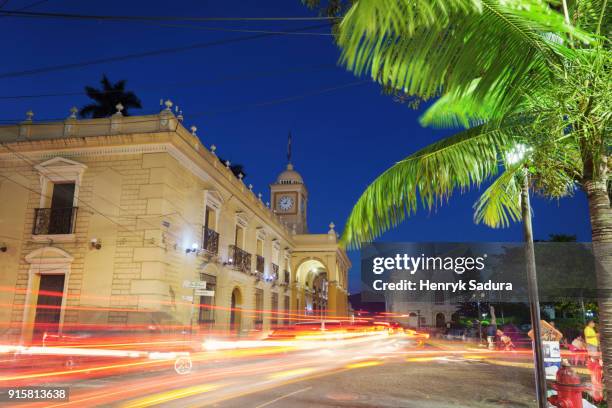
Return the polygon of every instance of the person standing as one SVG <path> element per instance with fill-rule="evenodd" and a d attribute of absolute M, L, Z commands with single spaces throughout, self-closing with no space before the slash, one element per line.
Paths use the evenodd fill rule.
<path fill-rule="evenodd" d="M 488 349 L 492 350 L 495 349 L 495 338 L 497 330 L 497 325 L 492 322 L 487 326 L 486 331 L 486 336 L 488 347 Z"/>
<path fill-rule="evenodd" d="M 599 353 L 599 333 L 596 332 L 595 327 L 595 322 L 591 319 L 587 324 L 587 325 L 584 329 L 584 337 L 586 344 L 587 350 L 589 357 L 594 358 L 598 357 Z"/>
<path fill-rule="evenodd" d="M 496 338 L 497 327 L 495 311 L 494 307 L 491 305 L 490 307 L 491 321 L 489 325 L 487 326 L 486 331 L 487 341 L 488 345 L 488 349 L 493 350 L 495 349 L 495 336 Z"/>

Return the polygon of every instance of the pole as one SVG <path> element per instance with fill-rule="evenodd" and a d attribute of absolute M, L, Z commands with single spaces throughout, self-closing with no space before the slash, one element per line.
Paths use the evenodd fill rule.
<path fill-rule="evenodd" d="M 531 211 L 529 193 L 529 175 L 525 173 L 521 190 L 521 208 L 522 212 L 526 262 L 528 290 L 528 296 L 532 326 L 533 338 L 533 348 L 535 369 L 536 394 L 539 408 L 547 408 L 547 389 L 546 380 L 543 362 L 543 352 L 541 336 L 539 298 L 536 271 L 535 257 L 532 226 L 531 219 Z"/>
<path fill-rule="evenodd" d="M 478 316 L 477 317 L 478 321 L 479 335 L 479 346 L 482 346 L 483 341 L 482 336 L 482 327 L 481 314 L 480 303 L 480 299 L 477 299 L 477 312 Z"/>

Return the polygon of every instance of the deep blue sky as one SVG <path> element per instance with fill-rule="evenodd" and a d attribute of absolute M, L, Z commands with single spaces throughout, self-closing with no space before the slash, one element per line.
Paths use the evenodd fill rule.
<path fill-rule="evenodd" d="M 310 193 L 309 225 L 312 232 L 327 232 L 329 221 L 335 221 L 339 232 L 354 203 L 368 183 L 389 166 L 410 153 L 450 133 L 446 131 L 421 128 L 417 122 L 420 112 L 410 109 L 381 94 L 377 84 L 367 83 L 324 93 L 318 91 L 352 83 L 359 80 L 337 64 L 339 53 L 329 37 L 290 35 L 231 44 L 173 54 L 0 80 L 0 96 L 81 91 L 85 84 L 96 84 L 104 72 L 113 80 L 125 79 L 142 100 L 145 113 L 158 111 L 160 98 L 170 98 L 184 110 L 186 126 L 195 124 L 204 145 L 217 144 L 219 155 L 245 165 L 249 183 L 268 197 L 268 185 L 285 166 L 286 138 L 289 130 L 293 132 L 294 164 L 303 176 Z M 244 36 L 250 34 L 205 31 L 193 28 L 164 27 L 152 24 L 30 19 L 0 17 L 2 27 L 0 75 L 4 73 Z M 315 16 L 298 0 L 258 1 L 105 1 L 49 0 L 28 10 L 90 14 L 158 15 L 222 17 L 268 17 Z M 421 211 L 397 229 L 384 235 L 383 240 L 408 241 L 514 241 L 521 239 L 521 225 L 501 230 L 475 225 L 472 220 L 472 208 L 477 192 L 455 196 L 447 205 L 433 212 Z M 587 204 L 583 193 L 577 192 L 576 197 L 559 201 L 533 200 L 535 238 L 545 238 L 552 233 L 576 234 L 579 240 L 590 241 Z M 67 117 L 71 105 L 81 106 L 87 102 L 85 95 L 26 99 L 0 99 L 0 119 L 21 119 L 29 108 L 34 110 L 36 119 Z M 201 23 L 204 27 L 283 30 L 318 24 L 311 22 L 282 22 L 248 22 Z M 353 263 L 351 290 L 359 288 L 359 252 L 350 252 Z M 31 0 L 9 0 L 4 9 L 16 9 L 35 2 Z M 284 98 L 290 99 L 282 103 L 264 104 Z"/>

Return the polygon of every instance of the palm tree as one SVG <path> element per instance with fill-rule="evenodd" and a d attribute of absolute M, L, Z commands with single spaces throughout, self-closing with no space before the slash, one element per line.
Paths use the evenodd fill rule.
<path fill-rule="evenodd" d="M 455 189 L 473 188 L 499 174 L 476 204 L 475 220 L 495 228 L 523 219 L 518 199 L 526 173 L 530 175 L 532 189 L 549 197 L 559 197 L 570 194 L 579 186 L 586 192 L 589 203 L 593 246 L 599 261 L 598 283 L 604 290 L 612 286 L 612 212 L 609 193 L 612 168 L 610 128 L 612 90 L 610 78 L 612 59 L 609 40 L 610 20 L 606 12 L 607 0 L 579 0 L 569 4 L 564 0 L 558 6 L 541 1 L 456 0 L 442 1 L 412 0 L 357 0 L 341 22 L 337 41 L 342 50 L 341 61 L 358 75 L 366 72 L 383 85 L 423 99 L 440 97 L 421 119 L 424 125 L 463 126 L 468 129 L 416 153 L 387 170 L 366 189 L 350 215 L 343 238 L 349 246 L 372 240 L 385 230 L 394 226 L 417 208 L 417 192 L 423 205 L 430 208 L 449 197 Z M 612 377 L 612 301 L 600 299 L 600 311 L 604 356 L 608 378 Z M 511 164 L 504 158 L 517 143 L 529 146 L 533 151 L 517 163 Z"/>
<path fill-rule="evenodd" d="M 116 105 L 120 103 L 123 107 L 122 114 L 125 116 L 129 116 L 128 108 L 142 108 L 140 99 L 132 92 L 125 90 L 126 80 L 121 80 L 113 84 L 109 80 L 104 74 L 100 82 L 102 86 L 100 90 L 86 85 L 85 89 L 87 96 L 95 102 L 84 106 L 79 110 L 79 115 L 84 118 L 101 118 L 108 117 L 117 112 Z"/>
<path fill-rule="evenodd" d="M 610 172 L 610 100 L 611 92 L 609 69 L 612 58 L 608 40 L 599 33 L 610 31 L 609 18 L 605 13 L 607 0 L 581 0 L 569 6 L 563 1 L 565 13 L 560 13 L 542 1 L 532 0 L 517 2 L 450 0 L 446 2 L 419 0 L 358 0 L 347 13 L 340 25 L 338 43 L 342 49 L 341 61 L 358 75 L 367 70 L 377 82 L 425 99 L 442 96 L 422 119 L 424 124 L 453 125 L 460 124 L 470 128 L 471 132 L 460 135 L 460 139 L 475 136 L 486 129 L 485 135 L 478 136 L 481 145 L 492 140 L 495 154 L 506 145 L 513 132 L 525 135 L 538 127 L 538 138 L 543 137 L 547 146 L 570 146 L 582 166 L 577 182 L 586 190 L 589 199 L 594 242 L 612 242 L 612 213 L 608 191 Z M 477 170 L 475 185 L 494 170 L 489 160 L 486 175 Z M 403 212 L 394 211 L 394 221 L 401 221 Z M 486 218 L 487 223 L 498 226 L 492 218 Z M 466 179 L 461 179 L 459 187 L 464 187 Z M 549 172 L 548 177 L 555 178 L 554 172 Z M 390 208 L 378 208 L 384 212 Z M 491 124 L 485 128 L 482 123 Z M 548 168 L 558 169 L 557 165 Z"/>
<path fill-rule="evenodd" d="M 235 164 L 230 164 L 229 168 L 231 170 L 235 177 L 244 179 L 247 175 L 245 171 L 244 170 L 244 165 L 239 163 Z M 225 159 L 219 156 L 218 158 L 221 163 L 225 165 L 227 162 Z"/>

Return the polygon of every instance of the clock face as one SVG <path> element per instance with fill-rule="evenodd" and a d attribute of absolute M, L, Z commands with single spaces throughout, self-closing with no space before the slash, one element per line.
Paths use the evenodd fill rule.
<path fill-rule="evenodd" d="M 281 210 L 286 211 L 292 208 L 294 203 L 294 199 L 289 196 L 282 196 L 279 201 L 279 207 Z"/>

